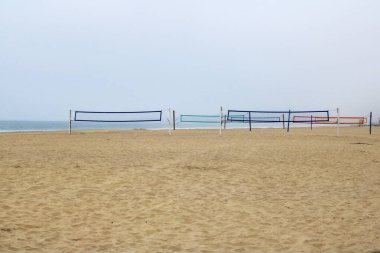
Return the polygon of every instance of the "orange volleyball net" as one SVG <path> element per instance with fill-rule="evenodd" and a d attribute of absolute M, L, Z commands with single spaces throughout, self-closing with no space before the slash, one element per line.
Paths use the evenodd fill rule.
<path fill-rule="evenodd" d="M 349 125 L 363 125 L 367 123 L 367 117 L 363 117 L 345 116 L 336 117 L 332 116 L 328 117 L 314 116 L 299 116 L 295 115 L 294 117 L 293 115 L 293 123 L 322 124 L 327 124 L 332 125 L 336 124 Z"/>

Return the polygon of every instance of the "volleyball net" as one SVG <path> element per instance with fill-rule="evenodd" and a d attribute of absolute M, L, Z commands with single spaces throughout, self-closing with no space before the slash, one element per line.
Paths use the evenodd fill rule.
<path fill-rule="evenodd" d="M 290 111 L 292 110 L 284 111 L 256 111 L 234 110 L 228 110 L 227 120 L 232 122 L 251 123 L 289 123 L 287 122 L 295 123 L 295 116 L 298 115 L 303 117 L 296 118 L 297 122 L 305 122 L 303 123 L 311 122 L 311 118 L 314 117 L 313 122 L 328 122 L 330 117 L 328 110 L 303 111 Z"/>
<path fill-rule="evenodd" d="M 230 118 L 233 120 L 228 120 L 228 118 L 227 114 L 216 115 L 198 114 L 181 114 L 179 120 L 179 122 L 184 123 L 206 123 L 210 124 L 215 123 L 226 123 L 224 122 L 233 123 L 238 121 L 234 121 L 235 119 L 241 121 L 246 122 L 249 118 L 242 114 L 240 115 L 235 115 Z"/>
<path fill-rule="evenodd" d="M 147 122 L 162 121 L 162 110 L 157 110 L 155 111 L 125 111 L 121 112 L 109 111 L 74 111 L 74 117 L 73 121 L 86 122 L 116 122 L 120 123 L 125 122 L 125 123 L 132 122 Z"/>
<path fill-rule="evenodd" d="M 294 111 L 290 110 L 284 111 L 261 111 L 239 110 L 228 110 L 227 118 L 227 122 L 248 123 L 249 125 L 249 129 L 251 130 L 253 124 L 259 123 L 274 124 L 278 123 L 282 123 L 284 129 L 286 123 L 288 131 L 290 127 L 290 123 L 300 123 L 323 122 L 329 122 L 330 118 L 329 114 L 329 110 L 323 110 L 301 111 Z M 297 115 L 302 117 L 295 118 Z"/>
<path fill-rule="evenodd" d="M 193 123 L 193 128 L 197 124 L 215 124 L 219 125 L 219 133 L 221 136 L 223 126 L 224 124 L 224 129 L 226 129 L 226 121 L 227 115 L 223 114 L 223 109 L 224 108 L 220 107 L 220 113 L 218 114 L 180 114 L 179 121 L 181 123 L 189 123 Z M 173 113 L 173 122 L 175 122 L 175 117 Z"/>
<path fill-rule="evenodd" d="M 296 123 L 305 123 L 304 120 L 305 120 L 309 121 L 307 123 L 317 124 L 336 125 L 334 124 L 351 125 L 362 125 L 367 124 L 367 117 L 347 116 L 342 116 L 338 117 L 334 116 L 330 116 L 327 122 L 327 118 L 326 117 L 310 116 L 301 116 L 295 115 L 293 118 L 293 122 Z M 320 121 L 318 120 L 322 119 L 326 120 L 326 121 Z"/>
<path fill-rule="evenodd" d="M 208 124 L 217 123 L 222 123 L 223 117 L 225 116 L 221 115 L 208 115 L 190 114 L 181 114 L 180 117 L 179 122 L 184 123 L 210 123 Z"/>

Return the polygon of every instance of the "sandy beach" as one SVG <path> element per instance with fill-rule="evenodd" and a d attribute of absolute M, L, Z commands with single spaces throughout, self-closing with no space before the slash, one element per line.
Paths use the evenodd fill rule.
<path fill-rule="evenodd" d="M 170 137 L 167 131 L 88 131 L 74 132 L 71 136 L 66 132 L 46 132 L 0 133 L 0 252 L 124 252 L 128 253 L 153 252 L 349 252 L 370 252 L 380 248 L 380 128 L 375 128 L 371 137 L 366 127 L 346 127 L 341 129 L 341 136 L 337 139 L 335 128 L 294 128 L 288 133 L 281 129 L 226 130 L 220 137 L 217 130 L 177 130 Z"/>

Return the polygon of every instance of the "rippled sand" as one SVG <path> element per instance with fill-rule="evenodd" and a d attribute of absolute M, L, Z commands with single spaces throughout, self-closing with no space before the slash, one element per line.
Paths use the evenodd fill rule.
<path fill-rule="evenodd" d="M 77 132 L 70 136 L 66 133 L 0 133 L 0 252 L 287 252 L 369 252 L 380 248 L 380 129 L 375 127 L 373 136 L 368 136 L 368 128 L 341 128 L 341 137 L 335 138 L 335 128 L 316 128 L 312 131 L 306 129 L 294 129 L 288 134 L 281 129 L 227 130 L 221 137 L 216 130 L 187 130 L 177 131 L 170 137 L 166 131 Z"/>

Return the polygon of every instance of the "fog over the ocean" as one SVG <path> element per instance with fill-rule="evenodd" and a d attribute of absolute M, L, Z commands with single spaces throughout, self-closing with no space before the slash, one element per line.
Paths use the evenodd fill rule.
<path fill-rule="evenodd" d="M 152 110 L 174 108 L 180 113 L 218 113 L 219 106 L 229 109 L 272 110 L 284 109 L 305 110 L 320 110 L 341 107 L 341 115 L 366 115 L 372 110 L 378 118 L 380 113 L 380 0 L 323 0 L 313 1 L 291 0 L 250 0 L 226 1 L 216 0 L 168 1 L 86 0 L 42 1 L 2 0 L 0 6 L 0 120 L 67 120 L 69 109 L 96 110 Z"/>

